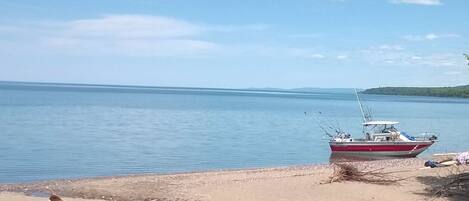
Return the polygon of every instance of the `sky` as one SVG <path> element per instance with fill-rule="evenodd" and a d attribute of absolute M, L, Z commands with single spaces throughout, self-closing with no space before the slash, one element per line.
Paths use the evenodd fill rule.
<path fill-rule="evenodd" d="M 465 0 L 299 0 L 283 1 L 199 0 L 195 1 L 177 0 L 86 0 L 74 1 L 52 0 L 45 1 L 29 0 L 0 0 L 0 80 L 11 81 L 166 86 L 235 88 L 264 87 L 287 88 L 313 87 L 330 88 L 356 87 L 361 88 L 388 86 L 451 86 L 469 84 L 469 67 L 461 53 L 469 52 L 469 1 Z"/>

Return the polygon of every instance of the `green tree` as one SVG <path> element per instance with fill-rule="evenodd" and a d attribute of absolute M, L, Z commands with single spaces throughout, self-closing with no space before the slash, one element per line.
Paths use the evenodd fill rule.
<path fill-rule="evenodd" d="M 469 55 L 465 53 L 462 54 L 465 56 L 465 57 L 468 63 L 467 65 L 469 65 Z"/>

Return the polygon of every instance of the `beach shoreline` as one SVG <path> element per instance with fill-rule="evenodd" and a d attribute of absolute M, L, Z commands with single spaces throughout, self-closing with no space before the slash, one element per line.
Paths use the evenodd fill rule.
<path fill-rule="evenodd" d="M 449 168 L 422 169 L 425 160 L 417 158 L 410 158 L 406 159 L 397 159 L 357 162 L 349 162 L 361 170 L 381 170 L 403 180 L 398 182 L 394 185 L 382 185 L 358 182 L 342 182 L 326 184 L 333 171 L 334 167 L 326 164 L 290 166 L 286 167 L 262 168 L 210 171 L 169 174 L 146 174 L 87 178 L 68 180 L 67 179 L 17 184 L 0 184 L 0 201 L 13 200 L 11 196 L 23 196 L 24 200 L 36 201 L 37 198 L 25 196 L 40 193 L 54 193 L 67 198 L 63 199 L 76 201 L 70 198 L 79 198 L 88 199 L 128 201 L 133 200 L 140 200 L 145 201 L 154 200 L 167 201 L 171 200 L 186 201 L 215 201 L 222 200 L 227 201 L 244 200 L 248 201 L 263 200 L 275 201 L 288 200 L 328 200 L 391 200 L 423 200 L 428 198 L 428 183 L 422 181 L 434 178 L 449 172 Z M 440 200 L 451 200 L 446 198 L 440 198 Z"/>

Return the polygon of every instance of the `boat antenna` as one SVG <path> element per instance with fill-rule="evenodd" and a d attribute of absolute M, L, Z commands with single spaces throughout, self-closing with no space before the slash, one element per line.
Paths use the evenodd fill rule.
<path fill-rule="evenodd" d="M 363 122 L 367 122 L 367 115 L 366 117 L 365 113 L 363 109 L 363 106 L 361 102 L 356 88 L 354 88 L 357 100 L 362 114 Z"/>

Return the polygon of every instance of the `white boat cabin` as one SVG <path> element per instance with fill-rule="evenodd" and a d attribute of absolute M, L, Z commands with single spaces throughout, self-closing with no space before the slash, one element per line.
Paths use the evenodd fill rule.
<path fill-rule="evenodd" d="M 365 141 L 373 141 L 377 142 L 388 141 L 414 141 L 413 137 L 403 134 L 394 126 L 400 122 L 392 121 L 370 121 L 363 123 L 363 132 L 365 136 Z"/>
<path fill-rule="evenodd" d="M 341 133 L 336 136 L 332 141 L 341 142 L 362 142 L 366 141 L 371 142 L 397 142 L 395 141 L 408 142 L 415 141 L 415 138 L 404 133 L 399 131 L 395 126 L 400 122 L 392 121 L 368 121 L 362 124 L 364 137 L 360 138 L 352 138 L 351 134 L 345 133 Z"/>

